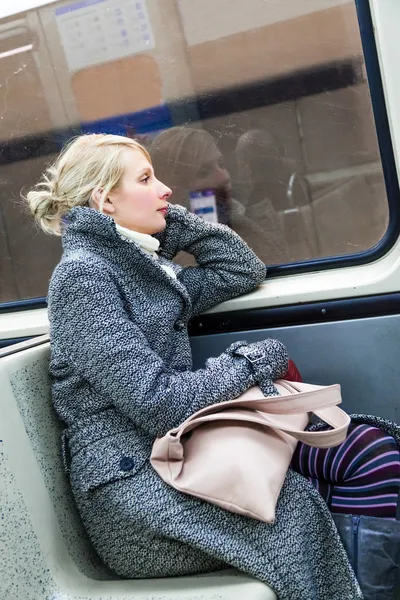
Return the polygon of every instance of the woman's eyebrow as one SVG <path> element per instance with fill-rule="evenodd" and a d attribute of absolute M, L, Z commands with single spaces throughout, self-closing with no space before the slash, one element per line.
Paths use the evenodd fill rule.
<path fill-rule="evenodd" d="M 149 165 L 148 167 L 145 167 L 139 170 L 137 173 L 139 175 L 143 174 L 147 172 L 152 173 L 152 169 Z"/>

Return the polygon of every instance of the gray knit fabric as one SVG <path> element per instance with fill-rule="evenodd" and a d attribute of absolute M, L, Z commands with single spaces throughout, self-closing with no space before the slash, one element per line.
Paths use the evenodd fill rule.
<path fill-rule="evenodd" d="M 63 238 L 64 254 L 52 277 L 49 293 L 49 314 L 51 326 L 51 367 L 53 400 L 58 416 L 66 423 L 66 461 L 75 498 L 89 535 L 102 560 L 123 577 L 157 577 L 211 571 L 228 563 L 271 585 L 281 600 L 354 600 L 362 597 L 327 508 L 316 490 L 301 476 L 289 471 L 278 502 L 276 523 L 271 525 L 236 515 L 167 487 L 148 462 L 154 438 L 167 432 L 201 407 L 236 397 L 257 381 L 248 359 L 235 353 L 235 345 L 219 356 L 208 360 L 204 369 L 193 371 L 187 325 L 190 317 L 222 301 L 253 290 L 265 277 L 265 266 L 237 235 L 224 226 L 210 225 L 178 206 L 169 206 L 166 231 L 159 235 L 162 261 L 169 261 L 181 250 L 194 255 L 199 266 L 182 268 L 174 281 L 141 247 L 119 238 L 112 220 L 92 209 L 80 207 L 72 210 Z M 268 339 L 263 345 L 265 371 L 272 380 L 284 374 L 288 355 L 281 343 Z"/>

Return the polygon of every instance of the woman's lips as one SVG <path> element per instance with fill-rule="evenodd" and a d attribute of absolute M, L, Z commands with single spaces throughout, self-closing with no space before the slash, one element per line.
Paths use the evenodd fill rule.
<path fill-rule="evenodd" d="M 167 214 L 168 210 L 168 208 L 166 207 L 164 207 L 160 209 L 156 212 L 160 212 L 165 216 Z"/>

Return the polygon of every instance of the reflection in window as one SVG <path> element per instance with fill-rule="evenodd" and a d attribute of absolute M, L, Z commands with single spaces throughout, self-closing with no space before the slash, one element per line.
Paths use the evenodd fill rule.
<path fill-rule="evenodd" d="M 173 127 L 157 135 L 150 147 L 153 164 L 157 177 L 168 183 L 173 191 L 172 201 L 191 209 L 189 198 L 192 191 L 213 190 L 215 199 L 218 222 L 229 226 L 245 239 L 265 262 L 288 262 L 288 251 L 278 213 L 274 208 L 271 201 L 266 194 L 257 201 L 249 205 L 238 200 L 234 196 L 231 177 L 223 156 L 211 134 L 205 130 L 195 129 L 187 127 Z"/>
<path fill-rule="evenodd" d="M 173 189 L 172 201 L 199 210 L 236 230 L 268 265 L 361 252 L 375 245 L 382 237 L 388 225 L 388 209 L 354 2 L 343 0 L 230 1 L 229 9 L 216 12 L 213 0 L 191 3 L 178 0 L 132 0 L 61 1 L 14 16 L 0 17 L 0 176 L 2 195 L 0 206 L 0 302 L 46 295 L 49 276 L 61 253 L 61 242 L 36 231 L 19 203 L 20 188 L 28 189 L 70 136 L 82 132 L 112 132 L 137 138 L 150 148 L 157 176 Z M 191 264 L 191 256 L 177 257 L 184 264 Z"/>

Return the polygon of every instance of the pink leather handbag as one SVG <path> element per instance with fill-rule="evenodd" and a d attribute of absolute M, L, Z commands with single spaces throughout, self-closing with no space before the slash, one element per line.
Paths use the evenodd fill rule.
<path fill-rule="evenodd" d="M 338 445 L 344 441 L 350 421 L 349 416 L 336 406 L 342 402 L 339 384 L 325 387 L 279 380 L 275 384 L 280 396 L 264 397 L 259 387 L 253 387 L 236 399 L 207 407 L 196 412 L 182 424 L 154 442 L 151 457 L 152 466 L 166 483 L 180 491 L 217 505 L 227 510 L 270 523 L 274 523 L 276 503 L 298 441 L 316 447 L 325 448 Z M 309 421 L 309 413 L 313 413 L 333 428 L 329 430 L 314 432 L 304 431 Z"/>

